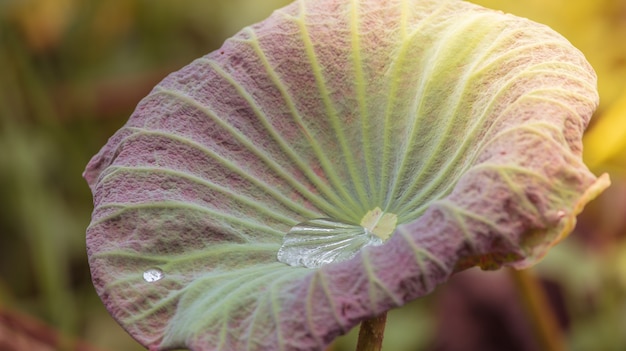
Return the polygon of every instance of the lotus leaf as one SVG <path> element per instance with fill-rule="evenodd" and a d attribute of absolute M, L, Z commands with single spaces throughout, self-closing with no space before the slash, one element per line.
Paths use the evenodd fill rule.
<path fill-rule="evenodd" d="M 165 78 L 138 106 L 128 121 L 90 162 L 84 174 L 94 194 L 95 209 L 87 233 L 87 247 L 94 285 L 110 313 L 133 337 L 153 351 L 187 347 L 193 350 L 319 350 L 361 321 L 425 295 L 458 271 L 477 265 L 485 269 L 530 266 L 571 231 L 583 206 L 610 184 L 606 176 L 596 178 L 581 161 L 581 137 L 597 104 L 596 76 L 582 54 L 558 34 L 543 25 L 458 0 L 300 0 L 273 13 L 268 19 L 243 29 L 220 48 Z"/>

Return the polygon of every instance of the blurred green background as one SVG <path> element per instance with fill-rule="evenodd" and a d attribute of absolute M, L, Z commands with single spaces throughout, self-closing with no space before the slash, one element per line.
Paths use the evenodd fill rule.
<path fill-rule="evenodd" d="M 242 27 L 265 18 L 273 10 L 290 2 L 285 0 L 0 0 L 0 350 L 55 350 L 78 340 L 83 350 L 143 350 L 108 315 L 91 286 L 83 236 L 92 210 L 91 194 L 81 176 L 85 164 L 126 120 L 139 100 L 168 73 L 213 50 Z M 575 232 L 534 269 L 541 279 L 572 350 L 626 350 L 626 68 L 626 0 L 481 0 L 475 2 L 551 25 L 584 52 L 598 73 L 602 103 L 585 138 L 585 158 L 595 173 L 609 172 L 614 185 L 587 208 Z M 532 350 L 535 346 L 514 288 L 505 271 L 488 273 L 472 270 L 458 275 L 432 295 L 390 313 L 385 342 L 385 350 Z M 354 333 L 339 340 L 333 350 L 353 349 Z"/>

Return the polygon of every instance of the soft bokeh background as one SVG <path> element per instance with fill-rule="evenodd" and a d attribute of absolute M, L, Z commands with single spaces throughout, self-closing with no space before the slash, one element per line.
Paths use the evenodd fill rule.
<path fill-rule="evenodd" d="M 289 3 L 285 0 L 0 0 L 0 350 L 56 350 L 79 339 L 83 350 L 143 350 L 107 314 L 91 286 L 83 237 L 92 209 L 91 195 L 80 175 L 87 161 L 125 121 L 139 100 L 168 73 L 213 50 L 242 27 L 265 18 L 272 10 Z M 626 0 L 476 0 L 481 4 L 530 18 L 553 27 L 584 52 L 598 73 L 602 102 L 585 140 L 585 158 L 595 173 L 609 172 L 614 185 L 582 214 L 576 231 L 533 270 L 539 275 L 572 350 L 626 350 L 626 112 Z M 488 273 L 472 270 L 458 275 L 431 295 L 390 313 L 385 342 L 385 350 L 532 350 L 535 346 L 528 322 L 507 272 Z M 336 351 L 353 349 L 354 333 L 334 345 Z"/>

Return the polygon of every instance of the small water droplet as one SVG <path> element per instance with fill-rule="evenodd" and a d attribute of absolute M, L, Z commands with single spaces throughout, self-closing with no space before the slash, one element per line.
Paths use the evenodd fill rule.
<path fill-rule="evenodd" d="M 566 212 L 562 210 L 561 210 L 557 212 L 557 217 L 560 219 L 564 218 L 566 216 Z"/>
<path fill-rule="evenodd" d="M 164 276 L 164 275 L 163 271 L 157 268 L 153 268 L 146 270 L 143 274 L 143 279 L 147 282 L 151 282 L 149 283 L 155 282 L 161 280 Z"/>

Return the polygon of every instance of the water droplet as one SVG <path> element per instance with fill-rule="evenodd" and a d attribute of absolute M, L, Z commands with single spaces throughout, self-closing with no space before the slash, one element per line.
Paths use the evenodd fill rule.
<path fill-rule="evenodd" d="M 164 275 L 163 271 L 157 268 L 153 268 L 146 270 L 143 274 L 143 279 L 147 282 L 151 282 L 149 283 L 155 282 L 161 280 L 164 276 Z"/>
<path fill-rule="evenodd" d="M 561 210 L 557 212 L 557 215 L 558 219 L 561 219 L 565 217 L 566 216 L 566 212 L 562 210 Z"/>
<path fill-rule="evenodd" d="M 382 245 L 384 241 L 379 237 L 363 226 L 345 223 L 329 219 L 322 218 L 307 221 L 294 226 L 285 236 L 281 247 L 277 255 L 279 261 L 290 265 L 311 268 L 315 268 L 329 263 L 345 261 L 355 256 L 363 247 Z"/>

